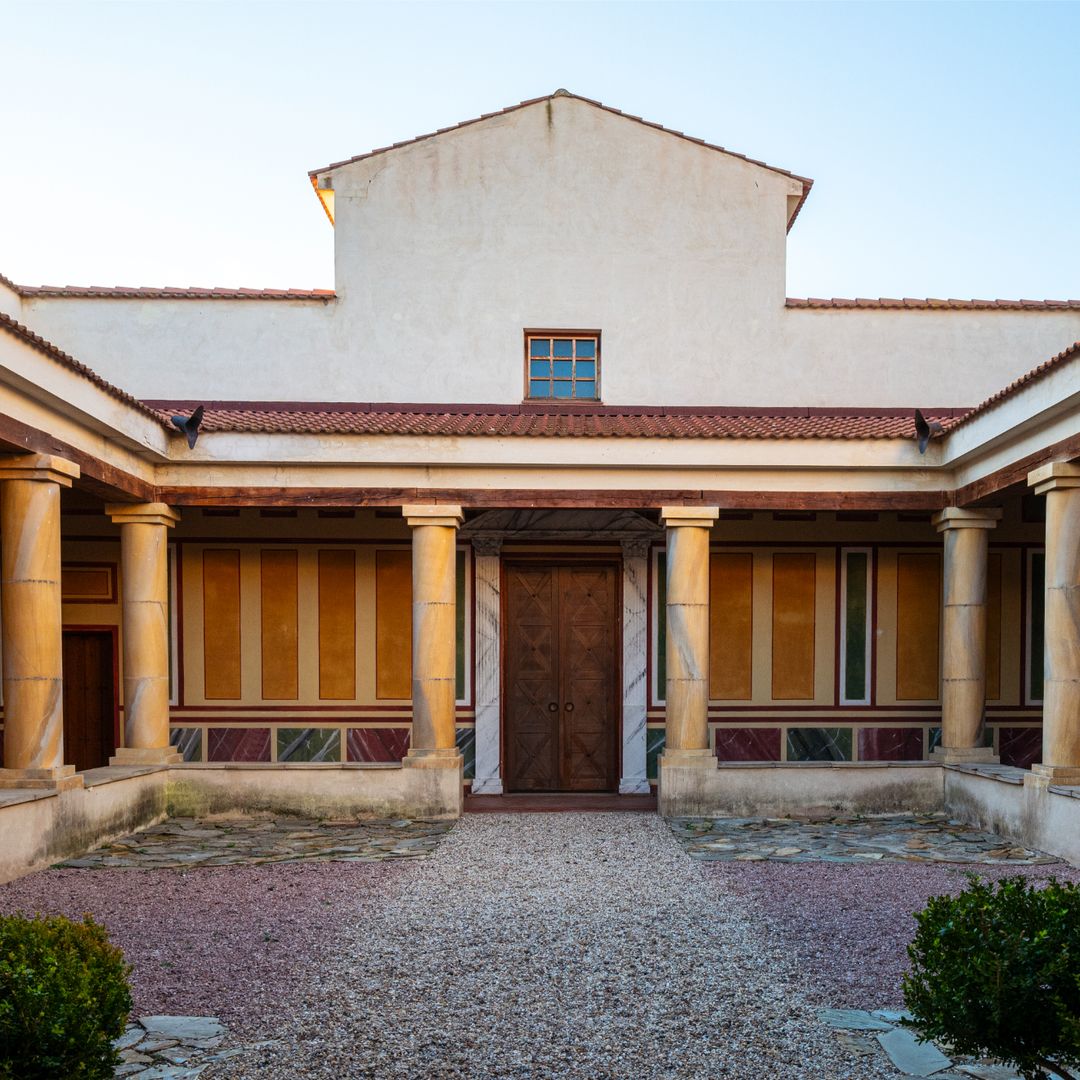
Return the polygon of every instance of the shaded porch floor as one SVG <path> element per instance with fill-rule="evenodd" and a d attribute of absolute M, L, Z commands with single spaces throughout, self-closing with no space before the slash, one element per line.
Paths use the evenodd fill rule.
<path fill-rule="evenodd" d="M 654 812 L 657 808 L 657 798 L 655 794 L 645 795 L 622 795 L 611 793 L 520 793 L 497 795 L 468 795 L 463 804 L 466 813 L 565 812 Z"/>

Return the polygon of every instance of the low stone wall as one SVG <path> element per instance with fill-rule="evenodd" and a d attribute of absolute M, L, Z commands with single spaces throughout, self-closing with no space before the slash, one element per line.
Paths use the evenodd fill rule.
<path fill-rule="evenodd" d="M 163 820 L 166 815 L 167 772 L 163 769 L 107 768 L 84 773 L 85 787 L 59 792 L 6 792 L 0 802 L 0 882 L 8 881 L 84 852 L 97 845 Z"/>
<path fill-rule="evenodd" d="M 944 789 L 941 765 L 930 763 L 773 763 L 694 766 L 668 766 L 661 762 L 658 789 L 658 810 L 664 817 L 711 816 L 760 817 L 806 816 L 841 813 L 933 812 L 944 809 Z"/>
<path fill-rule="evenodd" d="M 960 819 L 1080 866 L 1080 788 L 1046 786 L 1030 773 L 1004 766 L 945 766 L 945 799 L 950 812 Z"/>
<path fill-rule="evenodd" d="M 168 807 L 169 816 L 228 817 L 263 814 L 292 814 L 316 818 L 351 819 L 368 817 L 454 819 L 462 813 L 464 792 L 461 768 L 410 768 L 395 764 L 260 764 L 228 763 L 220 764 L 186 764 L 169 768 Z"/>

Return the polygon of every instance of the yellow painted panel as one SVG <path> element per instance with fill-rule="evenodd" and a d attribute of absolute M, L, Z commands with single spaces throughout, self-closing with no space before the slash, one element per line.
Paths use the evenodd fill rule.
<path fill-rule="evenodd" d="M 899 553 L 897 560 L 896 697 L 898 701 L 923 700 L 936 700 L 939 696 L 941 592 L 941 556 L 936 553 Z"/>
<path fill-rule="evenodd" d="M 986 695 L 988 701 L 998 701 L 1001 697 L 1002 645 L 1003 571 L 1003 560 L 1001 552 L 989 554 L 987 577 Z"/>
<path fill-rule="evenodd" d="M 772 696 L 774 700 L 813 700 L 815 693 L 816 554 L 778 553 L 773 556 Z"/>
<path fill-rule="evenodd" d="M 412 575 L 410 550 L 379 550 L 376 556 L 376 697 L 380 699 L 406 699 L 411 697 L 412 637 Z"/>
<path fill-rule="evenodd" d="M 240 550 L 208 549 L 203 552 L 203 630 L 204 652 L 204 692 L 206 699 L 241 699 L 241 641 Z"/>
<path fill-rule="evenodd" d="M 296 551 L 287 549 L 266 549 L 261 552 L 261 640 L 262 698 L 269 700 L 296 700 L 298 696 L 298 560 Z"/>
<path fill-rule="evenodd" d="M 356 695 L 356 581 L 355 554 L 353 550 L 331 549 L 319 551 L 319 697 L 323 700 L 353 700 Z"/>
<path fill-rule="evenodd" d="M 752 698 L 753 576 L 753 555 L 749 553 L 719 553 L 710 557 L 710 698 L 718 700 L 746 700 Z"/>

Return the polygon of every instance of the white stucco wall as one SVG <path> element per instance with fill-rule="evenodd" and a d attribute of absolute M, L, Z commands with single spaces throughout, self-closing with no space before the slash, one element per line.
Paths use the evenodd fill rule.
<path fill-rule="evenodd" d="M 336 219 L 336 301 L 230 301 L 27 298 L 24 319 L 35 329 L 137 396 L 149 397 L 429 402 L 519 402 L 523 392 L 523 327 L 599 329 L 603 332 L 602 388 L 604 404 L 880 406 L 968 406 L 1080 338 L 1080 312 L 799 310 L 784 308 L 786 202 L 800 182 L 567 97 L 556 98 L 339 168 L 332 173 Z"/>

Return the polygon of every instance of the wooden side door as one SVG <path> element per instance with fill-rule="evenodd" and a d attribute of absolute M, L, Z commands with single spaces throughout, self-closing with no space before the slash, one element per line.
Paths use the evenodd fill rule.
<path fill-rule="evenodd" d="M 506 785 L 508 791 L 609 791 L 616 786 L 618 708 L 617 693 L 617 571 L 613 565 L 506 565 L 505 670 Z"/>
<path fill-rule="evenodd" d="M 63 684 L 64 760 L 66 764 L 74 764 L 79 771 L 105 766 L 115 751 L 116 702 L 114 668 L 114 644 L 112 632 L 107 630 L 63 630 Z"/>

